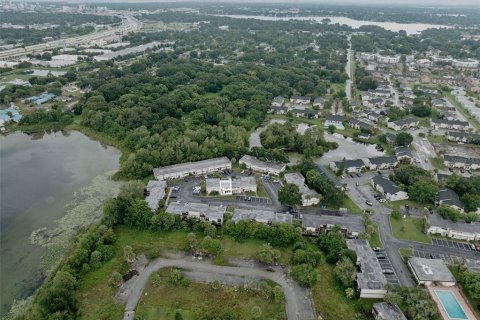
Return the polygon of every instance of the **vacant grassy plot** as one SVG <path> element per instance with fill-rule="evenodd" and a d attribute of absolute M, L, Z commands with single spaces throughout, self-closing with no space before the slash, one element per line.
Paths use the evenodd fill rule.
<path fill-rule="evenodd" d="M 430 158 L 430 160 L 432 164 L 433 167 L 439 170 L 444 170 L 446 169 L 442 159 L 438 157 L 432 157 L 434 158 Z"/>
<path fill-rule="evenodd" d="M 286 319 L 285 308 L 285 303 L 273 302 L 273 300 L 262 295 L 259 291 L 246 289 L 242 287 L 224 286 L 220 288 L 214 289 L 211 284 L 204 284 L 192 283 L 187 287 L 180 287 L 168 284 L 162 278 L 160 286 L 155 287 L 150 281 L 140 301 L 136 311 L 136 316 L 144 320 L 166 320 L 174 319 L 176 313 L 181 314 L 183 320 L 206 318 L 213 315 L 221 319 L 229 319 L 235 315 L 235 319 L 253 319 L 252 309 L 259 307 L 261 311 L 260 319 Z"/>
<path fill-rule="evenodd" d="M 346 196 L 343 203 L 341 207 L 346 208 L 349 212 L 354 213 L 362 214 L 363 212 L 363 210 L 358 207 L 348 196 Z"/>
<path fill-rule="evenodd" d="M 113 272 L 120 270 L 123 260 L 123 248 L 128 245 L 132 247 L 135 253 L 147 252 L 154 250 L 160 253 L 169 250 L 182 251 L 187 241 L 188 232 L 184 231 L 178 231 L 167 233 L 156 233 L 147 231 L 132 229 L 125 227 L 120 227 L 115 230 L 117 238 L 115 246 L 116 254 L 112 259 L 98 269 L 91 271 L 82 277 L 79 284 L 80 287 L 78 295 L 80 309 L 82 312 L 80 319 L 96 320 L 99 319 L 106 320 L 121 319 L 124 311 L 123 306 L 115 304 L 113 300 L 114 290 L 109 287 L 108 280 Z M 224 251 L 220 256 L 216 257 L 215 262 L 221 264 L 226 264 L 229 257 L 236 257 L 246 259 L 254 259 L 259 247 L 265 242 L 258 240 L 248 240 L 242 243 L 237 242 L 226 236 L 223 236 L 222 241 Z M 290 249 L 279 249 L 281 253 L 280 263 L 285 264 L 289 264 L 292 253 Z M 256 300 L 252 300 L 252 306 L 258 304 Z M 189 292 L 190 288 L 182 290 L 184 293 Z M 203 234 L 197 234 L 198 239 L 202 238 Z M 183 319 L 190 319 L 186 313 Z M 201 296 L 197 296 L 197 301 L 201 301 Z M 165 319 L 160 316 L 153 319 Z M 157 316 L 157 312 L 153 314 Z M 280 317 L 277 319 L 284 319 Z"/>
<path fill-rule="evenodd" d="M 399 239 L 408 240 L 426 243 L 431 243 L 430 239 L 423 231 L 422 219 L 418 218 L 409 217 L 397 219 L 390 217 L 390 221 L 392 230 L 394 236 Z"/>
<path fill-rule="evenodd" d="M 321 316 L 323 320 L 356 319 L 372 319 L 371 312 L 373 302 L 378 302 L 377 299 L 360 300 L 350 299 L 347 298 L 343 289 L 337 280 L 334 276 L 333 271 L 334 266 L 323 262 L 317 267 L 318 280 L 316 284 L 312 289 L 312 296 L 317 314 Z"/>
<path fill-rule="evenodd" d="M 369 243 L 371 247 L 378 247 L 382 248 L 383 246 L 382 242 L 381 242 L 378 229 L 378 225 L 376 223 L 372 223 L 375 227 L 375 231 L 371 236 L 369 239 Z"/>

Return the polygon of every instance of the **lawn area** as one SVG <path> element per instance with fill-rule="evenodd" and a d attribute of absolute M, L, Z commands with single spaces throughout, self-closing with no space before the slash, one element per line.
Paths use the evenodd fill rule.
<path fill-rule="evenodd" d="M 333 273 L 334 266 L 323 262 L 317 267 L 318 280 L 316 284 L 312 289 L 312 296 L 317 313 L 325 320 L 353 319 L 357 319 L 356 314 L 365 312 L 371 318 L 372 303 L 378 302 L 377 299 L 359 300 L 351 300 L 347 298 L 343 289 L 338 282 Z"/>
<path fill-rule="evenodd" d="M 140 301 L 136 311 L 136 317 L 145 320 L 166 320 L 174 319 L 176 312 L 180 313 L 183 320 L 211 318 L 208 316 L 215 316 L 219 319 L 231 319 L 226 315 L 236 315 L 235 319 L 253 319 L 252 314 L 252 308 L 257 305 L 262 310 L 260 319 L 286 319 L 285 308 L 285 304 L 281 303 L 273 302 L 273 300 L 263 296 L 259 291 L 246 289 L 239 287 L 226 286 L 217 289 L 213 289 L 211 284 L 206 284 L 192 283 L 187 287 L 176 286 L 166 283 L 163 278 L 160 285 L 156 288 L 150 281 Z"/>
<path fill-rule="evenodd" d="M 356 205 L 348 196 L 346 196 L 342 205 L 340 206 L 343 208 L 347 208 L 348 212 L 362 214 L 363 212 L 363 210 Z"/>
<path fill-rule="evenodd" d="M 382 248 L 383 246 L 382 242 L 381 242 L 378 229 L 378 225 L 377 224 L 372 222 L 372 223 L 375 227 L 375 231 L 371 236 L 369 239 L 369 243 L 372 248 L 377 247 L 378 247 Z"/>
<path fill-rule="evenodd" d="M 269 198 L 269 196 L 265 189 L 263 182 L 264 181 L 260 178 L 257 178 L 257 197 L 264 197 Z"/>
<path fill-rule="evenodd" d="M 432 157 L 434 158 L 430 158 L 430 160 L 432 164 L 433 167 L 439 170 L 444 170 L 446 169 L 442 159 L 438 157 Z"/>
<path fill-rule="evenodd" d="M 178 231 L 167 233 L 152 232 L 148 231 L 127 228 L 122 226 L 117 228 L 115 231 L 117 238 L 115 245 L 115 256 L 109 261 L 98 269 L 89 272 L 82 277 L 79 283 L 79 294 L 78 292 L 79 307 L 83 314 L 79 317 L 82 319 L 94 320 L 99 319 L 106 320 L 121 319 L 123 312 L 123 306 L 115 304 L 113 301 L 114 290 L 109 287 L 108 280 L 113 272 L 120 270 L 123 260 L 123 248 L 128 245 L 132 247 L 135 253 L 147 252 L 148 250 L 155 249 L 161 253 L 166 250 L 182 251 L 185 245 L 188 232 L 184 231 Z M 265 242 L 258 240 L 248 240 L 242 243 L 234 241 L 230 237 L 222 236 L 222 244 L 224 248 L 224 253 L 216 258 L 214 262 L 225 265 L 230 257 L 237 257 L 245 259 L 254 259 L 258 248 Z M 279 248 L 281 255 L 279 261 L 282 264 L 287 264 L 291 261 L 292 249 Z M 198 240 L 202 239 L 203 234 L 197 234 Z M 183 293 L 190 290 L 183 289 Z"/>
<path fill-rule="evenodd" d="M 409 248 L 405 247 L 406 248 L 400 248 L 399 251 L 401 256 L 405 263 L 406 262 L 407 262 L 410 256 L 411 257 L 413 254 L 414 250 L 413 248 Z"/>
<path fill-rule="evenodd" d="M 418 218 L 409 217 L 397 219 L 390 217 L 390 222 L 392 229 L 393 234 L 396 238 L 400 239 L 413 241 L 425 243 L 431 243 L 431 239 L 423 232 L 422 219 Z"/>

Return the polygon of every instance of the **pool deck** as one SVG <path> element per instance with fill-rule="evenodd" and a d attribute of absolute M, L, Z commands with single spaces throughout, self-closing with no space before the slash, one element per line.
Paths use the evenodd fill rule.
<path fill-rule="evenodd" d="M 469 320 L 478 320 L 479 318 L 475 316 L 468 303 L 463 296 L 457 286 L 445 287 L 447 286 L 427 286 L 428 291 L 435 302 L 436 303 L 441 315 L 444 320 L 453 320 L 448 315 L 442 304 L 437 296 L 434 291 L 439 291 L 437 290 L 445 291 L 449 291 L 453 293 L 458 302 L 461 306 L 468 319 Z"/>

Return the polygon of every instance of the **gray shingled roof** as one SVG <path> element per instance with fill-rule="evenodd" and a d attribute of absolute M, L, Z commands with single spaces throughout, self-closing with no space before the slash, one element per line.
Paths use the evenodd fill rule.
<path fill-rule="evenodd" d="M 372 179 L 374 183 L 380 185 L 385 193 L 392 194 L 394 194 L 400 191 L 403 191 L 400 188 L 387 178 L 382 175 L 378 175 L 372 178 Z"/>

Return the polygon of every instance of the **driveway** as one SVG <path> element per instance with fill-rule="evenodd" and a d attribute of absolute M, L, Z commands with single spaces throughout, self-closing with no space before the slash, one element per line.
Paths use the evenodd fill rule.
<path fill-rule="evenodd" d="M 273 281 L 280 285 L 284 291 L 286 303 L 286 312 L 288 320 L 311 320 L 315 319 L 315 313 L 314 308 L 309 290 L 300 286 L 294 281 L 285 275 L 281 269 L 276 268 L 275 272 L 270 272 L 258 267 L 236 266 L 222 266 L 214 265 L 206 261 L 200 261 L 185 257 L 172 259 L 158 258 L 150 262 L 141 272 L 136 281 L 129 295 L 126 303 L 124 320 L 129 320 L 133 319 L 135 309 L 141 297 L 150 277 L 151 273 L 167 267 L 174 267 L 187 270 L 187 274 L 195 281 L 206 282 L 217 280 L 230 284 L 239 284 L 242 278 L 255 280 L 268 279 Z"/>

